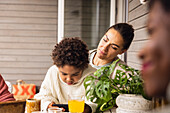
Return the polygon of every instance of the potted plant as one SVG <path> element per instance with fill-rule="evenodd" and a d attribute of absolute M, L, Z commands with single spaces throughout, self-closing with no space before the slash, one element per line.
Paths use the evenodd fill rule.
<path fill-rule="evenodd" d="M 139 70 L 135 70 L 135 69 L 122 64 L 117 64 L 123 69 L 119 70 L 116 70 L 116 75 L 114 79 L 110 78 L 110 76 L 115 68 L 116 64 L 119 60 L 119 58 L 117 61 L 113 62 L 110 66 L 104 67 L 103 67 L 95 72 L 94 75 L 95 76 L 89 76 L 85 79 L 84 84 L 86 91 L 86 95 L 87 99 L 94 103 L 98 104 L 96 112 L 104 111 L 108 110 L 112 108 L 116 105 L 116 99 L 119 95 L 120 97 L 124 96 L 121 94 L 134 94 L 138 96 L 141 95 L 145 98 L 146 98 L 146 95 L 144 94 L 143 85 L 143 80 L 141 79 Z M 121 111 L 121 105 L 122 98 L 118 98 L 118 108 L 117 112 Z M 150 101 L 146 101 L 150 104 L 152 103 Z M 134 96 L 131 95 L 129 98 Z M 119 108 L 120 105 L 120 109 Z"/>

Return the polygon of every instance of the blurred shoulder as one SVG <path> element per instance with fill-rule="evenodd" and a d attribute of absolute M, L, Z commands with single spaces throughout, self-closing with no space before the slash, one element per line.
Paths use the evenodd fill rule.
<path fill-rule="evenodd" d="M 98 70 L 94 68 L 89 64 L 88 66 L 89 67 L 84 70 L 84 74 L 87 75 L 88 73 L 88 75 L 92 74 L 96 71 Z"/>
<path fill-rule="evenodd" d="M 98 49 L 91 49 L 93 50 L 89 50 L 89 54 L 91 54 L 98 51 L 96 50 Z"/>
<path fill-rule="evenodd" d="M 48 70 L 46 75 L 49 76 L 53 76 L 58 75 L 59 72 L 57 67 L 58 66 L 55 65 L 51 66 Z"/>
<path fill-rule="evenodd" d="M 51 70 L 58 70 L 57 66 L 56 65 L 54 65 L 52 66 L 47 70 L 53 71 Z"/>

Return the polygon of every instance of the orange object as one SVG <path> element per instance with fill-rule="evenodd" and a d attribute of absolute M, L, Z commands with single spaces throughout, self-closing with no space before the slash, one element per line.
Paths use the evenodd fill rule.
<path fill-rule="evenodd" d="M 26 83 L 22 81 L 22 85 L 21 83 L 16 84 L 18 85 L 13 85 L 13 90 L 14 98 L 17 100 L 28 99 L 33 98 L 36 92 L 36 85 L 34 84 L 26 84 Z"/>

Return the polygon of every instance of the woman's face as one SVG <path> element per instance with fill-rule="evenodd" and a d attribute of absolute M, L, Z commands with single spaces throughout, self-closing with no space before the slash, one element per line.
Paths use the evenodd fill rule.
<path fill-rule="evenodd" d="M 74 67 L 75 66 L 66 65 L 62 67 L 58 67 L 59 71 L 60 78 L 66 83 L 69 85 L 74 85 L 75 84 L 81 79 L 83 71 L 79 69 Z"/>
<path fill-rule="evenodd" d="M 104 35 L 100 41 L 99 46 L 98 44 L 97 52 L 96 56 L 100 59 L 104 60 L 111 61 L 119 54 L 123 54 L 122 53 L 126 51 L 124 49 L 123 51 L 123 46 L 124 42 L 122 37 L 119 32 L 112 28 L 113 29 L 108 30 L 108 32 Z"/>
<path fill-rule="evenodd" d="M 150 13 L 149 17 L 148 26 L 147 25 L 149 36 L 150 36 L 150 40 L 143 50 L 140 51 L 139 56 L 141 58 L 142 62 L 142 76 L 144 80 L 144 84 L 146 92 L 149 96 L 165 96 L 167 87 L 170 81 L 170 36 L 169 29 L 167 28 L 170 28 L 170 22 L 169 17 L 165 14 L 160 5 L 161 4 L 156 3 Z"/>

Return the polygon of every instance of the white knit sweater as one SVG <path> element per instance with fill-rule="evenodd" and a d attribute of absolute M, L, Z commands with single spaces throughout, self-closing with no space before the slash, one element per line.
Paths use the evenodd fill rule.
<path fill-rule="evenodd" d="M 54 66 L 50 67 L 43 82 L 42 83 L 40 90 L 40 92 L 33 97 L 41 100 L 41 110 L 46 111 L 48 106 L 51 102 L 55 102 L 57 104 L 67 104 L 68 102 L 68 93 L 69 95 L 71 94 L 75 95 L 77 94 L 81 94 L 85 95 L 85 89 L 83 83 L 85 77 L 89 75 L 91 75 L 97 70 L 88 65 L 88 68 L 84 70 L 81 78 L 77 84 L 73 85 L 68 85 L 64 82 L 62 80 L 59 75 L 59 71 L 57 67 L 58 66 L 52 65 Z M 95 112 L 96 105 L 85 100 L 85 103 L 91 106 L 93 112 L 94 110 Z"/>

